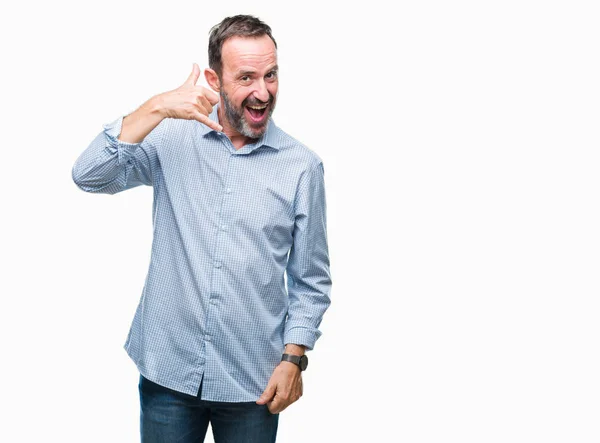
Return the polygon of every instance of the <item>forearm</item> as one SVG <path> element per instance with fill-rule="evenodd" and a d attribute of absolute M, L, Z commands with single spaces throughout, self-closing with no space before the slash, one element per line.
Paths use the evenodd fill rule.
<path fill-rule="evenodd" d="M 125 118 L 119 118 L 114 121 L 103 126 L 103 131 L 97 135 L 76 161 L 72 169 L 72 178 L 79 188 L 87 192 L 112 194 L 141 185 L 152 185 L 152 164 L 156 162 L 156 146 L 162 138 L 161 123 L 156 127 L 139 143 L 132 143 L 121 140 L 122 126 Z M 135 115 L 132 120 L 136 119 Z"/>
<path fill-rule="evenodd" d="M 303 282 L 298 278 L 293 281 L 292 285 L 288 290 L 288 294 L 290 298 L 290 304 L 288 310 L 288 316 L 284 330 L 284 344 L 295 344 L 305 346 L 306 350 L 312 350 L 317 340 L 321 335 L 319 327 L 323 317 L 331 302 L 329 294 L 330 292 L 331 282 L 326 265 L 324 265 L 322 271 L 325 275 L 320 276 L 318 279 L 314 276 L 308 275 L 303 276 Z"/>
<path fill-rule="evenodd" d="M 124 117 L 120 134 L 118 139 L 124 142 L 131 143 L 141 143 L 145 138 L 164 118 L 162 111 L 160 94 L 153 97 L 143 104 L 136 110 L 130 114 Z"/>

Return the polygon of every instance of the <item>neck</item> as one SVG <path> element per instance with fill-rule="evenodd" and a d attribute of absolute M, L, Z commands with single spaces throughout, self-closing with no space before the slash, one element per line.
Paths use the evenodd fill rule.
<path fill-rule="evenodd" d="M 231 141 L 236 150 L 241 148 L 246 145 L 256 141 L 256 139 L 251 138 L 241 134 L 230 125 L 228 120 L 225 118 L 223 108 L 219 105 L 218 112 L 219 123 L 223 127 L 223 131 Z"/>

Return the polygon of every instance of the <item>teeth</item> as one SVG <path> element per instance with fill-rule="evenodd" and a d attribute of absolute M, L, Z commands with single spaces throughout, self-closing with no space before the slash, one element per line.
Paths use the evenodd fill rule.
<path fill-rule="evenodd" d="M 267 106 L 266 104 L 261 106 L 256 105 L 256 106 L 249 105 L 248 107 L 249 107 L 256 110 L 261 110 L 266 108 Z"/>

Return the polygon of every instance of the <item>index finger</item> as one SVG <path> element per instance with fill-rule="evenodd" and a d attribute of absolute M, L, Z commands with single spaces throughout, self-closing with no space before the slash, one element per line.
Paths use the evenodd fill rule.
<path fill-rule="evenodd" d="M 272 414 L 275 414 L 281 412 L 281 402 L 279 402 L 276 400 L 272 400 L 272 401 L 267 403 L 267 406 L 269 410 Z"/>

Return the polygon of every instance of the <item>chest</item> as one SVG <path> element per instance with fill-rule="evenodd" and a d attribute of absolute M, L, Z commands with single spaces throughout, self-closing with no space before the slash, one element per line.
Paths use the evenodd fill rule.
<path fill-rule="evenodd" d="M 219 145 L 196 145 L 192 143 L 173 147 L 159 151 L 159 159 L 164 190 L 174 211 L 191 223 L 201 221 L 206 224 L 249 235 L 260 234 L 268 237 L 274 232 L 289 240 L 294 226 L 294 205 L 301 172 L 298 164 L 279 151 L 270 148 L 258 149 L 248 154 L 233 153 Z"/>

